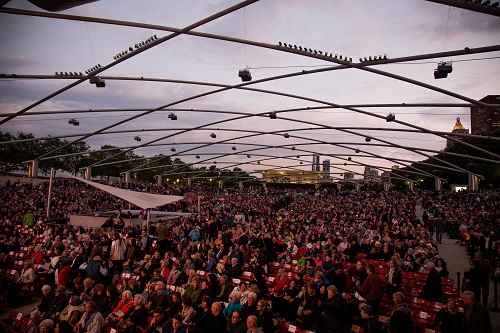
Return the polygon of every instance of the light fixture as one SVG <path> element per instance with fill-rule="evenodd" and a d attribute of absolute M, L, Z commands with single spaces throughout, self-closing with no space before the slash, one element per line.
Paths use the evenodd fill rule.
<path fill-rule="evenodd" d="M 450 72 L 451 73 L 453 71 L 451 62 L 440 62 L 436 70 L 434 70 L 434 78 L 437 79 L 446 78 Z"/>
<path fill-rule="evenodd" d="M 277 115 L 276 111 L 273 111 L 269 113 L 270 120 L 271 119 L 277 119 Z"/>
<path fill-rule="evenodd" d="M 348 157 L 348 161 L 351 161 L 351 157 Z"/>
<path fill-rule="evenodd" d="M 257 161 L 257 164 L 260 164 L 260 161 Z"/>
<path fill-rule="evenodd" d="M 297 149 L 294 147 L 292 147 L 292 150 L 295 151 Z"/>
<path fill-rule="evenodd" d="M 233 145 L 232 150 L 236 150 L 236 147 L 234 146 Z"/>
<path fill-rule="evenodd" d="M 366 137 L 365 140 L 366 142 L 370 142 L 371 140 L 371 138 L 370 137 Z"/>
<path fill-rule="evenodd" d="M 251 156 L 252 155 L 247 155 L 247 158 L 250 158 Z"/>
<path fill-rule="evenodd" d="M 216 138 L 216 134 L 215 133 L 211 133 L 210 136 L 212 138 Z"/>
<path fill-rule="evenodd" d="M 73 125 L 74 126 L 79 126 L 79 121 L 73 118 L 69 120 L 68 123 Z"/>
<path fill-rule="evenodd" d="M 285 133 L 284 136 L 285 138 L 289 138 L 290 137 L 288 133 Z"/>
<path fill-rule="evenodd" d="M 361 151 L 358 149 L 356 149 L 355 152 L 358 153 Z"/>
<path fill-rule="evenodd" d="M 297 157 L 296 155 L 296 158 L 300 158 L 299 154 Z"/>
<path fill-rule="evenodd" d="M 247 66 L 247 68 L 239 70 L 239 72 L 238 76 L 241 78 L 242 82 L 247 82 L 252 80 L 252 77 L 250 72 L 248 68 Z M 286 44 L 285 45 L 286 47 Z"/>
<path fill-rule="evenodd" d="M 96 85 L 96 87 L 101 87 L 101 88 L 106 86 L 105 81 L 106 80 L 99 78 L 101 77 L 94 76 L 89 79 L 89 82 Z"/>
<path fill-rule="evenodd" d="M 169 119 L 173 120 L 177 120 L 177 117 L 175 113 L 171 112 L 168 116 Z"/>
<path fill-rule="evenodd" d="M 172 152 L 175 152 L 176 150 L 173 146 L 171 149 Z"/>
<path fill-rule="evenodd" d="M 393 113 L 389 113 L 386 117 L 386 121 L 389 122 L 391 122 L 395 120 L 395 114 Z"/>
<path fill-rule="evenodd" d="M 141 137 L 140 136 L 136 136 L 135 135 L 134 140 L 139 142 L 140 140 L 141 142 Z"/>
<path fill-rule="evenodd" d="M 301 162 L 300 160 L 300 164 L 303 164 L 302 160 Z"/>
<path fill-rule="evenodd" d="M 196 155 L 196 158 L 199 159 L 201 157 L 198 155 Z"/>
<path fill-rule="evenodd" d="M 217 164 L 217 161 L 213 161 L 214 164 Z"/>

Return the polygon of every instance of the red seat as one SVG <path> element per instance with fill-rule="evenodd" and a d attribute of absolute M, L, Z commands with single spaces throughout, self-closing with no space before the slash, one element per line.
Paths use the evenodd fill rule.
<path fill-rule="evenodd" d="M 281 327 L 281 333 L 289 333 L 287 332 L 296 333 L 300 333 L 301 331 L 301 330 L 298 326 L 287 324 L 289 323 L 284 323 Z"/>
<path fill-rule="evenodd" d="M 454 283 L 454 280 L 450 278 L 448 278 L 442 277 L 441 279 L 443 286 L 446 286 L 453 287 Z"/>
<path fill-rule="evenodd" d="M 19 326 L 21 323 L 24 316 L 22 312 L 16 311 L 11 311 L 8 318 L 6 319 L 0 320 L 0 325 L 4 328 L 4 332 L 8 332 L 11 326 Z"/>
<path fill-rule="evenodd" d="M 446 305 L 440 302 L 429 302 L 427 305 L 427 311 L 434 313 L 436 313 L 440 311 L 440 310 Z"/>
<path fill-rule="evenodd" d="M 416 326 L 421 327 L 426 327 L 431 326 L 433 322 L 431 316 L 427 312 L 416 310 L 412 310 L 412 316 L 413 322 Z"/>

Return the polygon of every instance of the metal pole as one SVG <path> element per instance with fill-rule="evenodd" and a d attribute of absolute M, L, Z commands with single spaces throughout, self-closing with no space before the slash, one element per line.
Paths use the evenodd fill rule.
<path fill-rule="evenodd" d="M 457 272 L 457 287 L 460 292 L 460 277 L 461 273 L 459 272 Z"/>
<path fill-rule="evenodd" d="M 150 216 L 150 209 L 148 209 L 147 212 L 147 234 L 149 234 L 149 230 Z"/>
<path fill-rule="evenodd" d="M 54 173 L 54 168 L 51 168 L 50 171 L 50 175 L 48 193 L 47 206 L 47 210 L 46 215 L 48 219 L 50 216 L 50 208 L 52 192 L 52 185 Z"/>

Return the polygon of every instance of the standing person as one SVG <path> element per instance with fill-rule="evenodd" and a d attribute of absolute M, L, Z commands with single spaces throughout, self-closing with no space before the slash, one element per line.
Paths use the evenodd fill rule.
<path fill-rule="evenodd" d="M 492 273 L 492 268 L 491 264 L 489 260 L 483 258 L 482 252 L 476 252 L 475 255 L 475 260 L 479 262 L 480 280 L 480 285 L 482 293 L 483 306 L 488 307 L 489 287 L 489 283 Z"/>
<path fill-rule="evenodd" d="M 88 301 L 85 306 L 85 312 L 78 323 L 76 325 L 74 331 L 81 333 L 102 333 L 104 325 L 104 320 L 101 314 L 97 311 L 97 307 L 95 301 Z"/>
<path fill-rule="evenodd" d="M 357 281 L 356 286 L 357 290 L 361 293 L 363 297 L 372 307 L 376 311 L 377 311 L 383 298 L 384 283 L 380 277 L 375 274 L 375 265 L 371 264 L 366 264 L 367 275 L 368 275 L 363 284 Z"/>
<path fill-rule="evenodd" d="M 469 291 L 465 291 L 462 295 L 465 305 L 465 318 L 464 333 L 492 333 L 492 328 L 488 311 L 485 307 L 478 302 L 473 292 Z"/>
<path fill-rule="evenodd" d="M 23 225 L 29 227 L 33 227 L 33 226 L 35 222 L 35 217 L 33 213 L 32 214 L 32 210 L 28 210 L 26 214 L 24 215 L 23 220 Z"/>
<path fill-rule="evenodd" d="M 327 287 L 327 300 L 323 302 L 322 307 L 323 305 L 323 324 L 321 328 L 320 332 L 331 333 L 342 333 L 344 324 L 344 315 L 347 303 L 344 299 L 339 293 L 337 287 L 333 285 Z"/>
<path fill-rule="evenodd" d="M 442 218 L 443 217 L 438 217 L 435 221 L 436 243 L 442 244 L 443 231 L 444 227 L 444 222 Z"/>
<path fill-rule="evenodd" d="M 481 281 L 481 275 L 479 266 L 479 262 L 476 260 L 469 261 L 470 267 L 468 271 L 464 272 L 464 281 L 463 285 L 462 290 L 467 290 L 472 291 L 475 295 L 476 299 L 480 299 Z"/>
<path fill-rule="evenodd" d="M 125 256 L 125 243 L 118 232 L 114 234 L 114 239 L 111 245 L 110 256 L 111 262 L 114 264 L 110 271 L 112 277 L 116 271 L 119 277 L 123 271 L 123 263 Z"/>
<path fill-rule="evenodd" d="M 361 307 L 361 314 L 363 330 L 366 333 L 380 333 L 382 332 L 381 323 L 374 316 L 374 312 L 372 307 L 368 305 L 364 305 L 366 306 Z"/>
<path fill-rule="evenodd" d="M 388 326 L 391 333 L 398 333 L 413 332 L 413 324 L 411 315 L 411 311 L 409 307 L 405 302 L 405 297 L 401 292 L 397 292 L 393 294 L 394 308 L 389 319 L 386 324 Z"/>
<path fill-rule="evenodd" d="M 387 271 L 386 278 L 387 276 L 387 281 L 385 287 L 385 291 L 389 299 L 391 299 L 393 294 L 398 291 L 399 291 L 400 284 L 402 283 L 402 274 L 399 268 L 395 259 L 391 259 L 388 266 Z"/>
<path fill-rule="evenodd" d="M 155 233 L 157 237 L 157 247 L 163 257 L 165 253 L 167 245 L 168 232 L 163 220 L 160 220 L 156 227 Z"/>

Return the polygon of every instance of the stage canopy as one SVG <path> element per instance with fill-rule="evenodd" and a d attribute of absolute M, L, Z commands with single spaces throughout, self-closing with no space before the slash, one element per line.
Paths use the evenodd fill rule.
<path fill-rule="evenodd" d="M 165 205 L 174 202 L 178 201 L 184 198 L 183 196 L 163 195 L 148 193 L 138 192 L 114 187 L 90 181 L 80 178 L 72 177 L 87 184 L 95 187 L 99 189 L 121 198 L 143 209 L 153 208 Z"/>

